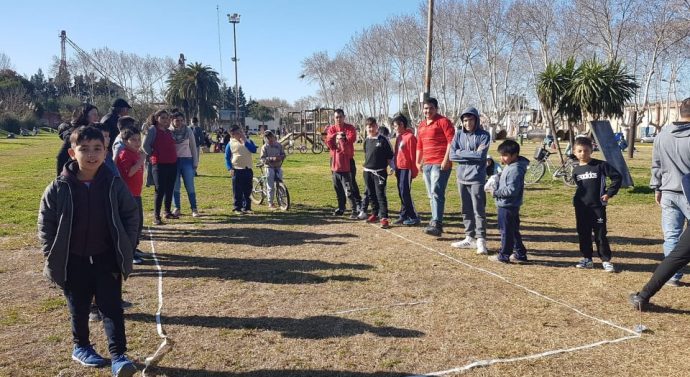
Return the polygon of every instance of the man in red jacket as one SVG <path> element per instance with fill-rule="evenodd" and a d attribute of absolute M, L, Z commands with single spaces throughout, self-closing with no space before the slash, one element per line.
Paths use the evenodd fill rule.
<path fill-rule="evenodd" d="M 422 172 L 431 207 L 431 221 L 425 229 L 426 234 L 440 237 L 443 232 L 443 220 L 445 200 L 445 193 L 452 166 L 449 157 L 450 148 L 455 132 L 454 126 L 450 120 L 438 113 L 438 101 L 434 98 L 427 98 L 423 104 L 423 112 L 426 118 L 419 123 L 417 134 L 417 169 Z"/>
<path fill-rule="evenodd" d="M 360 208 L 361 198 L 356 180 L 356 168 L 354 160 L 354 145 L 357 139 L 357 133 L 356 129 L 353 125 L 345 123 L 345 115 L 343 109 L 336 109 L 334 113 L 335 123 L 327 128 L 326 144 L 330 151 L 331 163 L 331 170 L 333 174 L 333 184 L 336 192 L 338 203 L 338 208 L 334 211 L 334 215 L 339 216 L 345 213 L 345 204 L 346 198 L 350 200 L 352 211 L 350 219 L 356 219 Z"/>

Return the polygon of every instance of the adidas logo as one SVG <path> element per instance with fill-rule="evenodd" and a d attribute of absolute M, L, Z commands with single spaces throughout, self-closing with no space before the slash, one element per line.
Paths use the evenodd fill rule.
<path fill-rule="evenodd" d="M 598 173 L 596 172 L 587 172 L 576 176 L 578 177 L 577 178 L 577 180 L 580 181 L 590 179 L 597 179 L 598 177 Z"/>

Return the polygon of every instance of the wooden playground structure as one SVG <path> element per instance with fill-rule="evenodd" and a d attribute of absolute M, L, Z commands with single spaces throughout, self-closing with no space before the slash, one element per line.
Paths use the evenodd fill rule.
<path fill-rule="evenodd" d="M 298 151 L 306 154 L 309 149 L 313 153 L 318 154 L 323 152 L 325 148 L 326 127 L 333 123 L 333 117 L 334 109 L 328 108 L 321 108 L 317 109 L 288 112 L 285 124 L 285 134 L 279 141 L 284 147 L 288 154 Z"/>

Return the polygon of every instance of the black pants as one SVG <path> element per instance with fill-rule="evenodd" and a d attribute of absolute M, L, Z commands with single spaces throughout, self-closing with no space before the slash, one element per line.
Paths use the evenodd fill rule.
<path fill-rule="evenodd" d="M 161 207 L 164 203 L 165 212 L 170 214 L 175 182 L 175 178 L 177 177 L 177 163 L 169 164 L 163 164 L 159 163 L 159 164 L 152 165 L 152 170 L 155 188 L 155 217 L 160 218 Z"/>
<path fill-rule="evenodd" d="M 353 157 L 350 161 L 351 175 L 352 175 L 351 180 L 352 178 L 352 191 L 354 198 L 359 206 L 361 205 L 362 199 L 358 185 L 356 179 L 357 174 L 357 170 L 354 158 Z"/>
<path fill-rule="evenodd" d="M 658 265 L 649 281 L 639 294 L 640 297 L 647 300 L 656 294 L 669 279 L 678 271 L 690 262 L 690 227 L 688 227 L 682 233 L 677 244 L 671 253 Z"/>
<path fill-rule="evenodd" d="M 388 204 L 386 194 L 387 172 L 385 169 L 377 172 L 364 171 L 363 177 L 367 193 L 371 203 L 372 209 L 372 214 L 377 216 L 382 219 L 384 218 L 388 218 Z"/>
<path fill-rule="evenodd" d="M 332 179 L 337 198 L 338 207 L 341 211 L 345 211 L 346 199 L 350 201 L 353 213 L 358 210 L 359 204 L 354 195 L 352 175 L 350 172 L 342 172 L 344 173 L 333 172 Z"/>
<path fill-rule="evenodd" d="M 605 207 L 591 207 L 575 206 L 576 221 L 576 225 L 579 241 L 579 246 L 583 257 L 591 259 L 593 255 L 592 238 L 592 233 L 594 233 L 594 241 L 597 247 L 598 254 L 602 261 L 609 262 L 612 255 L 607 236 L 606 217 L 606 211 Z"/>
<path fill-rule="evenodd" d="M 526 257 L 526 249 L 522 241 L 520 230 L 520 207 L 497 207 L 497 213 L 498 225 L 501 236 L 501 248 L 499 251 L 499 259 L 508 261 L 511 255 L 514 251 L 518 258 L 525 259 Z"/>
<path fill-rule="evenodd" d="M 253 171 L 250 167 L 245 169 L 235 169 L 232 179 L 233 197 L 234 201 L 233 206 L 233 210 L 244 211 L 251 210 L 251 200 L 250 196 L 252 191 L 253 177 Z"/>
<path fill-rule="evenodd" d="M 91 258 L 70 254 L 67 269 L 67 281 L 63 292 L 66 298 L 71 317 L 71 321 L 74 344 L 81 346 L 90 345 L 89 334 L 89 313 L 93 297 L 103 317 L 103 324 L 111 355 L 123 355 L 126 351 L 126 341 L 124 319 L 121 298 L 122 276 L 118 270 L 114 254 L 109 252 L 109 255 L 102 254 Z"/>
<path fill-rule="evenodd" d="M 138 248 L 142 234 L 143 228 L 143 205 L 141 196 L 135 196 L 134 198 L 137 204 L 139 212 L 138 215 L 139 221 L 139 225 L 136 242 L 135 247 Z"/>
<path fill-rule="evenodd" d="M 411 194 L 412 171 L 408 169 L 396 169 L 395 173 L 396 175 L 398 192 L 401 202 L 400 219 L 417 219 L 418 215 L 415 209 Z"/>

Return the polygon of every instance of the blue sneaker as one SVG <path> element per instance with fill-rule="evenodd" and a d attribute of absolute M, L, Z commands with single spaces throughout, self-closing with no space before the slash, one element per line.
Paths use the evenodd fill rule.
<path fill-rule="evenodd" d="M 95 351 L 91 345 L 85 346 L 81 346 L 75 345 L 73 351 L 72 355 L 72 359 L 78 362 L 84 366 L 91 367 L 102 367 L 106 365 L 107 361 Z"/>
<path fill-rule="evenodd" d="M 421 220 L 418 218 L 409 218 L 403 221 L 403 223 L 404 225 L 409 226 L 414 226 L 420 224 Z"/>
<path fill-rule="evenodd" d="M 117 355 L 112 357 L 112 375 L 115 377 L 130 377 L 136 373 L 137 369 L 135 365 L 124 355 Z"/>

